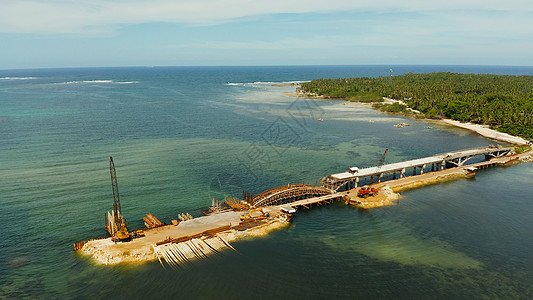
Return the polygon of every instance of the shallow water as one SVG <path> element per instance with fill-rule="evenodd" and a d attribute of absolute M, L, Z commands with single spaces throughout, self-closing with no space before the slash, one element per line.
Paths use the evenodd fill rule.
<path fill-rule="evenodd" d="M 226 298 L 271 297 L 322 298 L 529 298 L 533 297 L 532 220 L 533 164 L 480 170 L 474 179 L 452 181 L 404 192 L 398 205 L 365 211 L 338 203 L 297 213 L 292 225 L 262 237 L 234 242 L 239 253 L 197 262 L 186 270 L 165 270 L 156 262 L 139 265 L 100 266 L 72 251 L 72 243 L 105 235 L 103 213 L 112 208 L 112 192 L 109 179 L 108 156 L 113 156 L 117 170 L 123 212 L 131 228 L 141 228 L 143 215 L 149 212 L 166 222 L 182 211 L 196 215 L 211 203 L 211 198 L 223 199 L 224 195 L 242 196 L 242 189 L 254 194 L 287 183 L 314 183 L 321 177 L 353 166 L 366 167 L 374 165 L 388 147 L 387 163 L 495 143 L 471 132 L 442 125 L 429 130 L 426 122 L 382 114 L 362 105 L 333 101 L 316 101 L 292 98 L 282 94 L 295 88 L 272 86 L 270 82 L 304 81 L 319 78 L 389 75 L 389 66 L 361 66 L 321 67 L 222 67 L 71 69 L 0 71 L 0 218 L 3 222 L 0 255 L 0 297 L 62 298 L 147 297 Z M 441 71 L 533 75 L 533 68 L 437 66 L 393 66 L 395 73 Z M 392 127 L 401 121 L 412 125 L 404 128 Z"/>

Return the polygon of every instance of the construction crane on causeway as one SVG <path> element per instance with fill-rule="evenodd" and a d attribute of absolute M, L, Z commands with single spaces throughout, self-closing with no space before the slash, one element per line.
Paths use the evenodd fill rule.
<path fill-rule="evenodd" d="M 377 166 L 377 167 L 378 172 L 384 164 L 386 156 L 388 152 L 388 150 L 387 148 L 379 160 Z"/>
<path fill-rule="evenodd" d="M 357 197 L 366 198 L 370 196 L 373 196 L 378 194 L 380 192 L 376 189 L 368 186 L 364 186 L 359 189 L 357 193 Z M 379 171 L 384 164 L 386 156 L 388 152 L 387 148 L 379 160 L 375 171 Z M 372 177 L 371 176 L 370 184 L 374 183 L 374 178 Z"/>
<path fill-rule="evenodd" d="M 105 216 L 106 218 L 106 229 L 115 241 L 125 241 L 130 239 L 130 236 L 127 227 L 126 221 L 123 216 L 121 210 L 118 187 L 117 177 L 113 159 L 114 158 L 110 157 L 110 170 L 114 201 L 113 206 L 113 212 L 107 212 Z"/>

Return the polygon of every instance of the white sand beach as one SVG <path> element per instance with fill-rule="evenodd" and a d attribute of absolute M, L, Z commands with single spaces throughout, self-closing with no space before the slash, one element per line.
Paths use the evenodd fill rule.
<path fill-rule="evenodd" d="M 430 119 L 430 121 L 435 122 L 443 123 L 449 125 L 454 126 L 473 131 L 483 136 L 491 139 L 508 143 L 513 144 L 523 145 L 528 143 L 528 141 L 520 137 L 515 136 L 492 129 L 488 125 L 484 125 L 469 123 L 464 123 L 459 121 L 448 119 L 443 119 L 439 120 L 435 119 Z M 318 96 L 314 94 L 307 94 L 300 91 L 296 91 L 293 93 L 287 92 L 283 93 L 288 96 L 305 98 L 312 99 L 324 99 L 324 96 Z M 404 101 L 383 97 L 383 103 L 391 104 L 394 103 L 398 103 L 408 106 Z M 416 114 L 421 112 L 408 107 L 408 110 Z M 365 105 L 369 105 L 366 103 L 359 103 Z"/>
<path fill-rule="evenodd" d="M 459 127 L 473 131 L 485 137 L 495 140 L 506 142 L 512 144 L 516 144 L 520 145 L 527 144 L 526 140 L 520 137 L 514 136 L 491 129 L 486 125 L 475 124 L 469 123 L 464 123 L 454 120 L 448 119 L 444 119 L 440 122 Z"/>

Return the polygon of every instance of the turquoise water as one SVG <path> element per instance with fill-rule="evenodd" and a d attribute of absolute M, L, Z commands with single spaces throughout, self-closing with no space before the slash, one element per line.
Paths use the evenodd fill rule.
<path fill-rule="evenodd" d="M 304 66 L 300 67 L 195 67 L 9 70 L 0 72 L 0 218 L 2 222 L 0 256 L 0 298 L 155 298 L 331 298 L 531 298 L 533 294 L 533 251 L 532 164 L 481 170 L 474 179 L 448 182 L 405 192 L 398 205 L 363 212 L 338 203 L 297 213 L 291 226 L 262 237 L 234 242 L 239 253 L 198 262 L 186 270 L 164 270 L 157 262 L 138 265 L 100 266 L 72 251 L 72 243 L 104 235 L 104 212 L 112 208 L 112 193 L 109 176 L 108 159 L 113 156 L 117 170 L 123 212 L 131 228 L 141 228 L 143 214 L 150 213 L 167 222 L 182 211 L 196 215 L 215 198 L 222 199 L 226 195 L 242 196 L 242 189 L 254 194 L 287 183 L 314 183 L 327 174 L 340 172 L 351 166 L 372 167 L 388 147 L 387 163 L 495 143 L 465 130 L 433 124 L 406 118 L 382 114 L 364 106 L 336 101 L 312 101 L 284 96 L 295 87 L 275 86 L 271 83 L 304 81 L 319 78 L 389 75 L 390 66 Z M 392 66 L 394 73 L 439 71 L 533 75 L 532 67 L 420 66 Z M 395 128 L 394 123 L 410 123 L 411 127 Z"/>

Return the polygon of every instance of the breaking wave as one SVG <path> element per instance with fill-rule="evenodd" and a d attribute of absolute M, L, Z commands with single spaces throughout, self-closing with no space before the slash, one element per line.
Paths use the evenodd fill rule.
<path fill-rule="evenodd" d="M 0 80 L 28 80 L 37 79 L 37 77 L 0 77 Z"/>
<path fill-rule="evenodd" d="M 66 82 L 54 83 L 55 84 L 61 85 L 70 84 L 91 84 L 95 83 L 100 84 L 104 83 L 119 84 L 131 84 L 138 83 L 138 81 L 123 81 L 103 80 L 85 80 L 83 81 L 70 81 Z"/>

